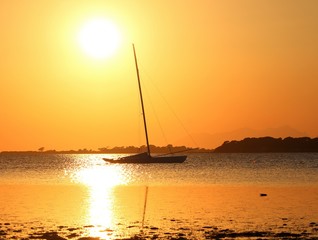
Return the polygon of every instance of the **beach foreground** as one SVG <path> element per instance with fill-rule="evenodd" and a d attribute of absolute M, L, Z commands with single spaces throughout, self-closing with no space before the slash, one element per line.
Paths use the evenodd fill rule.
<path fill-rule="evenodd" d="M 318 187 L 314 185 L 302 186 L 283 186 L 241 185 L 236 186 L 228 185 L 168 186 L 148 186 L 147 198 L 145 198 L 146 186 L 118 186 L 114 187 L 75 185 L 45 185 L 1 184 L 0 189 L 0 239 L 128 239 L 219 239 L 223 238 L 252 239 L 318 239 Z"/>

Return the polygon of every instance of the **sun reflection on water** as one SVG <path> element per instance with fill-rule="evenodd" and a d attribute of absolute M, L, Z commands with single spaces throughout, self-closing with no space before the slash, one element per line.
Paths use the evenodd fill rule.
<path fill-rule="evenodd" d="M 124 174 L 123 170 L 121 166 L 115 165 L 109 165 L 111 166 L 102 167 L 96 166 L 79 170 L 76 174 L 76 178 L 78 182 L 82 183 L 90 187 L 97 188 L 107 188 L 114 187 L 114 186 L 127 184 L 128 181 Z"/>
<path fill-rule="evenodd" d="M 117 165 L 110 165 L 101 167 L 99 166 L 94 166 L 89 168 L 85 168 L 80 170 L 76 173 L 76 181 L 85 185 L 89 188 L 88 207 L 89 207 L 88 212 L 87 221 L 89 224 L 94 226 L 89 229 L 90 236 L 99 237 L 105 239 L 109 239 L 111 233 L 106 229 L 114 229 L 116 225 L 116 218 L 117 220 L 114 204 L 114 187 L 120 185 L 124 185 L 128 183 L 128 181 L 124 174 L 122 167 Z"/>

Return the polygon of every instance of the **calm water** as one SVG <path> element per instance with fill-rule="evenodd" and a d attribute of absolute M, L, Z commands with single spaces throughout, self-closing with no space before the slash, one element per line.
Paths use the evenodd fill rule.
<path fill-rule="evenodd" d="M 136 164 L 118 165 L 113 165 L 105 163 L 102 159 L 104 157 L 110 157 L 110 155 L 92 154 L 14 154 L 0 154 L 0 183 L 48 184 L 83 184 L 88 185 L 97 181 L 106 186 L 125 185 L 186 185 L 209 184 L 284 184 L 302 185 L 304 184 L 318 184 L 318 153 L 272 153 L 268 154 L 190 154 L 184 164 L 158 164 L 140 165 Z"/>
<path fill-rule="evenodd" d="M 112 156 L 97 154 L 81 154 L 76 155 L 66 154 L 0 154 L 0 230 L 10 238 L 21 239 L 30 237 L 30 233 L 38 231 L 58 231 L 60 235 L 66 237 L 70 232 L 57 226 L 66 226 L 78 229 L 75 233 L 82 237 L 95 236 L 104 239 L 115 239 L 139 233 L 144 216 L 145 231 L 167 239 L 167 233 L 176 237 L 182 232 L 189 239 L 204 239 L 205 226 L 213 226 L 219 229 L 231 229 L 235 231 L 266 231 L 272 234 L 282 232 L 300 233 L 307 232 L 318 238 L 318 153 L 302 153 L 296 154 L 278 153 L 276 154 L 190 154 L 184 164 L 112 165 L 104 162 L 102 158 Z M 146 189 L 148 189 L 146 212 L 145 207 Z M 266 193 L 267 197 L 260 197 L 260 193 Z"/>

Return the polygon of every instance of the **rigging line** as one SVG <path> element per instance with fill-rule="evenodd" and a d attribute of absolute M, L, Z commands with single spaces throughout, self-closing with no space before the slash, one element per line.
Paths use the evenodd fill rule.
<path fill-rule="evenodd" d="M 169 108 L 170 110 L 181 126 L 190 139 L 194 144 L 198 149 L 199 147 L 198 145 L 187 129 L 181 120 L 177 115 L 171 106 L 163 95 L 159 88 L 155 85 L 154 81 L 150 81 L 157 91 L 162 99 L 163 99 L 166 104 Z M 144 70 L 143 72 L 148 76 L 148 78 L 152 79 L 148 73 Z"/>
<path fill-rule="evenodd" d="M 164 156 L 172 154 L 180 153 L 184 152 L 191 151 L 199 149 L 200 148 L 192 148 L 190 149 L 186 149 L 182 150 L 169 153 L 159 154 L 156 156 Z"/>
<path fill-rule="evenodd" d="M 142 152 L 142 146 L 144 145 L 144 141 L 141 140 L 144 138 L 143 131 L 143 118 L 142 107 L 140 103 L 138 105 L 137 103 L 138 109 L 138 110 L 136 114 L 137 115 L 138 127 L 138 142 L 139 152 Z"/>
<path fill-rule="evenodd" d="M 156 111 L 153 103 L 150 96 L 149 91 L 145 83 L 143 81 L 142 83 L 143 87 L 146 91 L 146 95 L 148 100 L 149 100 L 148 102 L 150 103 L 151 109 L 155 117 L 157 123 L 161 131 L 162 136 L 167 146 L 168 144 L 169 146 L 168 141 L 166 134 L 164 133 L 162 125 L 159 119 L 158 115 Z M 169 151 L 171 152 L 171 150 L 169 147 Z"/>
<path fill-rule="evenodd" d="M 140 106 L 139 105 L 138 118 L 138 140 L 139 152 L 141 152 L 141 139 L 142 123 L 142 115 L 141 111 L 142 111 Z"/>

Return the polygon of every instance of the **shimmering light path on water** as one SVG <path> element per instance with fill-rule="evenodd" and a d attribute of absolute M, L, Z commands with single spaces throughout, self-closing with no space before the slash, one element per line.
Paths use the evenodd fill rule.
<path fill-rule="evenodd" d="M 181 233 L 189 239 L 202 239 L 203 233 L 208 229 L 215 231 L 230 229 L 236 232 L 249 231 L 264 231 L 274 235 L 279 232 L 300 233 L 306 231 L 314 236 L 316 229 L 318 207 L 318 154 L 191 154 L 184 164 L 114 165 L 106 163 L 101 159 L 107 155 L 93 154 L 72 155 L 52 154 L 36 154 L 26 155 L 0 154 L 0 223 L 10 223 L 11 229 L 18 225 L 20 237 L 28 237 L 29 229 L 46 229 L 50 231 L 60 226 L 66 226 L 57 231 L 67 236 L 64 228 L 68 228 L 82 236 L 94 236 L 106 239 L 129 236 L 140 232 L 145 200 L 145 187 L 149 189 L 145 214 L 145 231 L 164 237 L 167 232 L 173 237 Z M 8 236 L 14 236 L 15 232 L 8 230 Z M 266 194 L 263 198 L 260 193 Z"/>

